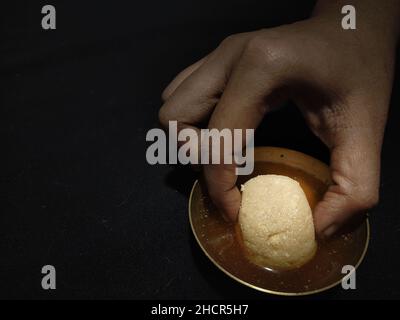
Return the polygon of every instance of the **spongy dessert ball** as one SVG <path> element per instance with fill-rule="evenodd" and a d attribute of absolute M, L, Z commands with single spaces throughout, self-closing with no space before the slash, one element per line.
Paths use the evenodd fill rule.
<path fill-rule="evenodd" d="M 299 183 L 290 177 L 279 175 L 260 175 L 242 184 L 242 201 L 239 216 L 239 222 L 245 247 L 251 258 L 254 262 L 262 266 L 280 269 L 289 269 L 299 267 L 311 259 L 315 253 L 317 245 L 315 239 L 315 235 L 312 212 L 304 192 Z"/>

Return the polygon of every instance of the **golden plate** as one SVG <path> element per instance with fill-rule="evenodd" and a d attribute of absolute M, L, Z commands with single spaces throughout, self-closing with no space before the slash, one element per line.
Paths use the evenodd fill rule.
<path fill-rule="evenodd" d="M 196 181 L 192 189 L 189 201 L 189 217 L 192 230 L 199 245 L 208 258 L 223 272 L 240 283 L 257 290 L 272 294 L 291 296 L 306 295 L 321 292 L 340 284 L 344 275 L 342 269 L 344 265 L 350 265 L 356 268 L 360 265 L 367 251 L 370 233 L 368 219 L 350 231 L 335 237 L 327 241 L 319 241 L 317 251 L 313 259 L 301 267 L 293 270 L 283 271 L 277 271 L 255 265 L 246 257 L 237 224 L 225 222 L 212 204 L 206 193 L 203 181 Z M 302 153 L 287 149 L 271 147 L 260 147 L 255 149 L 255 165 L 253 175 L 239 177 L 238 185 L 255 176 L 262 174 L 280 174 L 288 176 L 298 181 L 301 185 L 306 195 L 312 209 L 321 198 L 331 182 L 329 167 L 320 161 Z"/>

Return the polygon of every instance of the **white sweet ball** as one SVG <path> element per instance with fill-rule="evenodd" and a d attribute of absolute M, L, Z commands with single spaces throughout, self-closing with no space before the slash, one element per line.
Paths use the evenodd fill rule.
<path fill-rule="evenodd" d="M 304 192 L 298 182 L 289 177 L 280 175 L 260 175 L 246 182 L 242 187 L 242 201 L 239 216 L 239 221 L 245 246 L 257 264 L 274 268 L 289 269 L 301 266 L 312 258 L 316 250 L 317 245 L 315 239 L 315 235 L 312 212 Z"/>

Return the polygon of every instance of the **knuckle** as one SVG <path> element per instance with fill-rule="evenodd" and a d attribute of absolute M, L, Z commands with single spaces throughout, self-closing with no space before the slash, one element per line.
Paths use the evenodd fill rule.
<path fill-rule="evenodd" d="M 255 35 L 250 39 L 248 41 L 245 48 L 245 51 L 248 52 L 253 53 L 251 52 L 258 53 L 263 53 L 268 50 L 267 49 L 266 41 L 264 37 L 264 36 L 259 35 Z"/>
<path fill-rule="evenodd" d="M 258 64 L 263 64 L 267 62 L 268 66 L 279 64 L 284 56 L 284 54 L 281 41 L 277 39 L 271 39 L 263 35 L 256 35 L 248 41 L 245 47 L 243 54 L 243 58 L 249 61 L 253 61 Z"/>
<path fill-rule="evenodd" d="M 370 209 L 378 204 L 379 200 L 379 192 L 378 188 L 376 188 L 368 186 L 369 187 L 355 187 L 350 191 L 349 195 L 355 207 L 360 211 L 364 211 Z"/>
<path fill-rule="evenodd" d="M 236 35 L 229 35 L 220 43 L 220 47 L 229 47 L 235 44 L 238 40 L 238 36 Z"/>
<path fill-rule="evenodd" d="M 165 102 L 169 97 L 171 93 L 169 88 L 168 87 L 164 89 L 161 95 L 162 101 Z"/>
<path fill-rule="evenodd" d="M 213 184 L 209 183 L 207 185 L 208 188 L 207 192 L 210 198 L 214 204 L 218 207 L 224 206 L 223 205 L 223 200 L 222 202 L 223 195 L 218 188 L 216 188 Z"/>
<path fill-rule="evenodd" d="M 370 173 L 372 169 L 357 171 L 357 168 L 353 168 L 352 171 L 347 172 L 347 174 L 339 173 L 335 171 L 332 172 L 332 176 L 337 186 L 338 193 L 345 196 L 347 204 L 355 211 L 365 211 L 377 205 L 379 201 L 379 174 L 375 175 L 371 175 Z"/>

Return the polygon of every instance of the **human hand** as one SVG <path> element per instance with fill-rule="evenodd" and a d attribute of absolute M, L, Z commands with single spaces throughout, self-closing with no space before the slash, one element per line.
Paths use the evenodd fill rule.
<path fill-rule="evenodd" d="M 164 104 L 159 113 L 160 122 L 167 127 L 170 120 L 178 120 L 178 128 L 193 127 L 209 119 L 208 128 L 225 129 L 237 129 L 256 128 L 269 111 L 287 99 L 292 99 L 300 109 L 311 130 L 329 147 L 331 155 L 330 167 L 333 182 L 313 212 L 316 231 L 320 236 L 330 236 L 349 219 L 375 205 L 378 201 L 380 168 L 380 153 L 390 98 L 396 41 L 394 36 L 385 36 L 377 30 L 363 27 L 358 32 L 342 30 L 338 21 L 334 23 L 323 15 L 316 15 L 310 19 L 289 25 L 231 36 L 224 40 L 217 49 L 201 60 L 181 72 L 163 92 Z M 230 219 L 235 220 L 240 206 L 241 198 L 236 182 L 235 165 L 204 165 L 204 174 L 210 196 L 217 207 Z"/>

